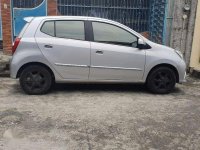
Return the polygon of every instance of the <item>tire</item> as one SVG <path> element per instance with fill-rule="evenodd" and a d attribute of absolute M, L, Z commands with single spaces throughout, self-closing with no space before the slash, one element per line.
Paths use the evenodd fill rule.
<path fill-rule="evenodd" d="M 51 74 L 49 70 L 46 68 L 42 66 L 37 65 L 33 65 L 25 68 L 22 72 L 20 76 L 20 84 L 25 93 L 29 94 L 30 95 L 39 95 L 46 94 L 50 89 L 53 83 L 53 79 Z"/>
<path fill-rule="evenodd" d="M 147 83 L 146 83 L 149 90 L 154 93 L 157 94 L 167 94 L 171 92 L 174 88 L 176 84 L 176 77 L 175 72 L 171 69 L 167 67 L 161 67 L 157 68 L 150 72 L 150 73 L 147 79 Z"/>

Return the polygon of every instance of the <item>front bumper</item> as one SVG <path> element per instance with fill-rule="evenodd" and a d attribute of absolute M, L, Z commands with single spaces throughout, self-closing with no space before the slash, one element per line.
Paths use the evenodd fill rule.
<path fill-rule="evenodd" d="M 185 83 L 186 81 L 187 74 L 186 71 L 186 64 L 184 60 L 183 60 L 179 63 L 178 67 L 179 79 L 179 83 Z"/>
<path fill-rule="evenodd" d="M 184 83 L 188 80 L 186 80 L 187 75 L 186 71 L 183 79 L 184 80 L 179 81 L 179 83 Z"/>

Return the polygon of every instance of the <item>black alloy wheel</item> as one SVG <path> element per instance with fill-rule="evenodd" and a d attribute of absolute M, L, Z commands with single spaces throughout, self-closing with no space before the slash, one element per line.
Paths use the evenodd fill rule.
<path fill-rule="evenodd" d="M 161 94 L 165 94 L 169 93 L 174 89 L 176 82 L 176 77 L 174 72 L 171 68 L 165 67 L 160 67 L 155 69 L 150 73 L 150 75 L 148 77 L 147 82 L 147 86 L 150 91 L 154 93 Z"/>
<path fill-rule="evenodd" d="M 34 66 L 29 66 L 22 71 L 20 78 L 20 84 L 22 88 L 25 92 L 26 93 L 32 95 L 36 95 L 45 94 L 50 90 L 53 80 L 51 73 L 50 74 L 49 70 L 42 66 L 32 65 Z"/>

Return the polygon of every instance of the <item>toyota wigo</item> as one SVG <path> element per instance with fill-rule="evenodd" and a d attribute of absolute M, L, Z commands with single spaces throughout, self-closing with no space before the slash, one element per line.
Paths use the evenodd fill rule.
<path fill-rule="evenodd" d="M 33 17 L 25 18 L 26 24 L 18 37 L 16 38 L 12 49 L 13 55 L 11 62 L 11 78 L 19 78 L 22 89 L 28 94 L 44 94 L 48 92 L 54 83 L 74 82 L 99 83 L 133 83 L 137 82 L 144 83 L 152 93 L 165 94 L 171 92 L 177 83 L 184 83 L 186 66 L 182 55 L 180 51 L 154 43 L 143 37 L 143 36 L 129 28 L 117 22 L 100 18 L 86 17 L 63 16 L 55 17 Z"/>

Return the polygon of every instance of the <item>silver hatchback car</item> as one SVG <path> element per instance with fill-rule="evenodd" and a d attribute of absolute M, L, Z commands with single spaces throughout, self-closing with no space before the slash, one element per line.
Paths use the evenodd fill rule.
<path fill-rule="evenodd" d="M 136 82 L 145 83 L 149 90 L 154 93 L 163 94 L 171 92 L 174 88 L 176 83 L 180 83 L 184 82 L 186 73 L 185 74 L 186 66 L 183 57 L 180 51 L 151 42 L 138 33 L 120 23 L 105 19 L 89 17 L 61 16 L 50 17 L 33 17 L 25 18 L 26 24 L 20 34 L 15 41 L 12 49 L 13 53 L 13 57 L 11 61 L 11 78 L 20 78 L 20 83 L 23 90 L 28 94 L 43 94 L 47 93 L 55 82 L 69 82 L 116 83 L 134 83 Z"/>

